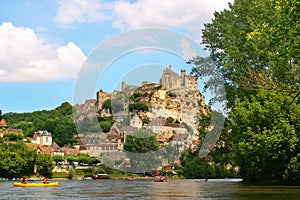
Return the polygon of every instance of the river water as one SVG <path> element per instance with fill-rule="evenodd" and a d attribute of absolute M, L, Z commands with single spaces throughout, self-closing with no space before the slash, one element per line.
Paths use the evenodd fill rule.
<path fill-rule="evenodd" d="M 160 199 L 164 200 L 175 199 L 193 199 L 244 200 L 255 200 L 259 199 L 268 200 L 280 199 L 291 200 L 300 200 L 300 186 L 258 186 L 248 185 L 241 183 L 234 183 L 219 181 L 197 182 L 194 180 L 170 180 L 169 182 L 161 183 L 157 183 L 150 180 L 137 180 L 133 181 L 123 180 L 87 180 L 77 181 L 59 181 L 59 186 L 55 188 L 39 187 L 29 187 L 25 188 L 21 187 L 13 187 L 13 182 L 4 182 L 0 183 L 0 199 L 34 199 L 38 200 L 45 199 L 54 199 L 58 200 L 63 199 L 143 199 Z"/>

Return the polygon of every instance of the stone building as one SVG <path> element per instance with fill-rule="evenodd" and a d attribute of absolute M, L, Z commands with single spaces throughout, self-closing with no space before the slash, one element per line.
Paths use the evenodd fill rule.
<path fill-rule="evenodd" d="M 50 132 L 46 131 L 37 131 L 36 133 L 35 131 L 33 138 L 31 142 L 34 144 L 37 144 L 43 146 L 51 146 L 52 142 L 52 136 Z"/>
<path fill-rule="evenodd" d="M 160 84 L 164 87 L 171 90 L 172 89 L 176 89 L 180 87 L 181 85 L 181 81 L 180 77 L 177 73 L 172 71 L 172 67 L 170 64 L 170 66 L 163 70 L 163 72 L 162 76 L 160 80 Z"/>
<path fill-rule="evenodd" d="M 131 85 L 126 84 L 123 80 L 122 85 L 122 92 L 124 92 L 126 94 L 130 94 L 134 92 L 139 86 Z"/>
<path fill-rule="evenodd" d="M 176 89 L 180 88 L 185 87 L 189 89 L 194 91 L 198 90 L 198 80 L 197 76 L 193 76 L 189 75 L 186 74 L 186 69 L 181 69 L 181 76 L 180 76 L 175 72 L 172 71 L 172 67 L 170 64 L 170 66 L 163 70 L 163 72 L 162 76 L 160 80 L 160 85 L 161 85 L 165 88 L 170 89 L 168 90 Z"/>
<path fill-rule="evenodd" d="M 111 99 L 112 99 L 112 93 L 108 93 L 101 90 L 99 90 L 96 94 L 96 100 L 97 98 L 95 105 L 96 110 L 97 112 L 101 110 L 102 109 L 102 105 L 106 100 Z"/>
<path fill-rule="evenodd" d="M 135 113 L 134 115 L 130 120 L 130 126 L 133 127 L 138 128 L 136 129 L 141 129 L 143 125 L 141 118 Z"/>

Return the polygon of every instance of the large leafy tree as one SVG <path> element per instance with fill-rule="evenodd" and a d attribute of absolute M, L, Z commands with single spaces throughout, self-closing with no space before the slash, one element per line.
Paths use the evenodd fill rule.
<path fill-rule="evenodd" d="M 229 9 L 221 12 L 216 12 L 211 23 L 206 24 L 203 33 L 203 43 L 211 53 L 211 58 L 215 61 L 223 76 L 225 82 L 227 95 L 230 107 L 234 105 L 236 94 L 240 97 L 253 94 L 257 88 L 273 89 L 299 93 L 299 70 L 299 63 L 300 49 L 299 34 L 300 28 L 299 24 L 300 14 L 300 4 L 298 0 L 236 0 L 233 4 L 229 4 Z"/>
<path fill-rule="evenodd" d="M 273 91 L 259 90 L 255 96 L 253 95 L 249 100 L 239 101 L 235 107 L 233 112 L 230 113 L 232 133 L 231 134 L 234 140 L 235 146 L 235 150 L 234 154 L 237 162 L 241 168 L 241 174 L 246 181 L 257 183 L 295 183 L 300 181 L 298 180 L 291 181 L 286 175 L 290 173 L 289 168 L 290 163 L 297 159 L 297 154 L 299 154 L 300 122 L 300 99 L 290 104 L 288 110 L 284 101 L 291 102 L 292 98 L 281 92 Z M 296 170 L 300 171 L 299 164 Z"/>
<path fill-rule="evenodd" d="M 0 143 L 0 177 L 2 177 L 10 179 L 17 177 L 28 176 L 32 174 L 33 172 L 35 159 L 36 157 L 36 150 L 28 148 L 25 144 L 20 141 L 19 141 L 15 143 Z"/>
<path fill-rule="evenodd" d="M 45 154 L 37 154 L 37 156 L 35 164 L 37 167 L 37 173 L 38 171 L 39 175 L 43 175 L 41 176 L 52 178 L 53 173 L 52 172 L 53 168 L 54 170 L 54 165 L 53 160 L 51 155 Z"/>
<path fill-rule="evenodd" d="M 154 135 L 151 133 L 145 130 L 138 130 L 125 137 L 126 141 L 124 145 L 124 150 L 125 150 L 128 157 L 129 157 L 130 161 L 131 168 L 127 170 L 129 170 L 132 172 L 138 173 L 142 173 L 155 169 L 158 165 L 159 160 L 158 159 L 156 153 L 159 149 L 159 144 Z"/>
<path fill-rule="evenodd" d="M 229 4 L 229 9 L 215 13 L 212 22 L 205 25 L 203 32 L 203 43 L 211 53 L 209 59 L 195 58 L 192 62 L 201 67 L 212 61 L 221 73 L 224 83 L 230 112 L 229 119 L 233 123 L 229 125 L 234 142 L 233 148 L 237 164 L 241 166 L 241 174 L 248 182 L 289 183 L 298 183 L 292 174 L 299 172 L 299 165 L 295 164 L 299 158 L 299 123 L 300 77 L 299 59 L 300 53 L 300 2 L 296 0 L 236 0 L 233 4 Z M 202 75 L 201 70 L 195 68 L 194 73 Z M 208 71 L 208 75 L 214 75 L 214 71 Z"/>

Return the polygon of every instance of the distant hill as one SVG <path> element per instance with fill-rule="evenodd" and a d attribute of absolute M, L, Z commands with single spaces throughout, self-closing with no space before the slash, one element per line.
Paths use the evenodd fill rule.
<path fill-rule="evenodd" d="M 46 110 L 38 111 L 23 113 L 7 113 L 2 116 L 5 120 L 9 128 L 13 128 L 22 129 L 25 136 L 28 137 L 32 137 L 35 131 L 42 130 L 46 130 L 52 133 L 53 140 L 60 146 L 62 146 L 75 143 L 77 141 L 72 137 L 77 133 L 75 125 L 73 119 L 72 110 L 72 106 L 68 102 L 64 102 L 58 107 L 52 110 Z"/>

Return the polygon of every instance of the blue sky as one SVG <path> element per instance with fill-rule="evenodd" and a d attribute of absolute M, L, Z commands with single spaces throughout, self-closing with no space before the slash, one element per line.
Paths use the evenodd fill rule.
<path fill-rule="evenodd" d="M 127 1 L 123 0 L 113 1 L 87 0 L 23 0 L 1 1 L 0 12 L 0 107 L 3 113 L 14 112 L 29 112 L 37 110 L 52 109 L 67 101 L 73 103 L 73 93 L 76 82 L 83 66 L 99 46 L 107 41 L 113 42 L 112 38 L 122 35 L 130 31 L 153 27 L 174 31 L 178 34 L 183 34 L 192 41 L 199 44 L 201 40 L 201 30 L 204 24 L 211 21 L 214 11 L 220 11 L 228 7 L 228 0 L 143 0 Z M 154 81 L 160 77 L 159 71 L 171 64 L 177 73 L 182 68 L 189 68 L 183 57 L 164 50 L 143 48 L 120 55 L 117 59 L 111 61 L 110 65 L 106 68 L 93 89 L 96 90 L 101 88 L 109 92 L 117 88 L 117 84 L 123 80 L 131 84 L 137 84 L 142 80 L 147 79 Z M 174 39 L 174 43 L 183 44 Z M 174 48 L 173 43 L 170 48 Z"/>

